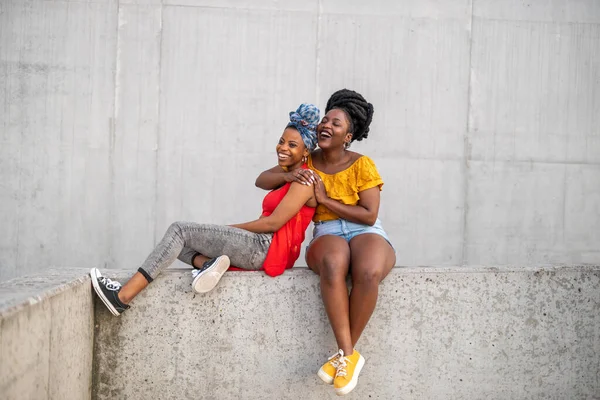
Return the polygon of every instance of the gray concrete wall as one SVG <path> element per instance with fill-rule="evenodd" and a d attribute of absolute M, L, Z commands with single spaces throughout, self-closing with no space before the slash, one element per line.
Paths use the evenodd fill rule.
<path fill-rule="evenodd" d="M 378 306 L 357 347 L 367 359 L 353 398 L 424 400 L 535 399 L 600 399 L 600 267 L 558 268 L 441 268 L 396 268 L 381 285 Z M 196 295 L 190 290 L 191 277 L 188 270 L 168 270 L 132 303 L 132 308 L 118 318 L 112 315 L 96 300 L 96 318 L 93 399 L 327 399 L 336 397 L 331 387 L 322 383 L 315 374 L 319 367 L 336 348 L 319 295 L 318 277 L 305 269 L 295 269 L 276 279 L 257 273 L 243 272 L 226 274 L 217 288 L 207 295 Z M 114 274 L 123 279 L 131 275 L 130 271 Z"/>
<path fill-rule="evenodd" d="M 13 279 L 0 284 L 0 398 L 4 400 L 40 400 L 44 399 L 67 400 L 82 400 L 91 398 L 94 312 L 89 278 L 86 270 L 64 268 L 59 270 L 47 270 L 38 275 Z"/>
<path fill-rule="evenodd" d="M 398 266 L 586 264 L 600 262 L 600 20 L 600 3 L 596 0 L 509 1 L 479 0 L 381 0 L 368 2 L 324 0 L 298 1 L 120 0 L 1 0 L 0 5 L 0 227 L 0 281 L 29 272 L 42 264 L 72 267 L 91 264 L 113 268 L 138 267 L 171 221 L 189 219 L 203 222 L 230 223 L 256 218 L 263 193 L 252 186 L 256 174 L 275 163 L 274 144 L 286 121 L 287 112 L 301 102 L 316 102 L 323 108 L 330 92 L 345 86 L 362 92 L 376 107 L 371 137 L 353 148 L 374 158 L 385 180 L 381 217 L 398 251 Z"/>

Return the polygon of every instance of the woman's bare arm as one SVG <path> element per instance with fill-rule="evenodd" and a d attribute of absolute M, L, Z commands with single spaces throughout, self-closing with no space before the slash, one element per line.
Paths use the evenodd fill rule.
<path fill-rule="evenodd" d="M 262 217 L 256 220 L 240 224 L 231 225 L 235 227 L 257 233 L 272 233 L 277 231 L 295 215 L 300 211 L 300 210 L 314 195 L 313 187 L 296 183 L 292 183 L 291 187 L 280 203 L 276 208 L 271 215 Z"/>
<path fill-rule="evenodd" d="M 308 186 L 314 182 L 313 171 L 299 168 L 295 170 L 287 172 L 283 170 L 279 165 L 262 172 L 257 178 L 255 182 L 256 187 L 266 190 L 272 190 L 280 187 L 289 182 L 296 182 Z"/>
<path fill-rule="evenodd" d="M 315 194 L 317 202 L 324 205 L 328 209 L 342 218 L 355 222 L 372 226 L 377 220 L 380 203 L 380 189 L 378 186 L 359 192 L 359 200 L 357 205 L 346 205 L 338 201 L 328 197 L 323 182 L 318 178 L 315 187 Z"/>

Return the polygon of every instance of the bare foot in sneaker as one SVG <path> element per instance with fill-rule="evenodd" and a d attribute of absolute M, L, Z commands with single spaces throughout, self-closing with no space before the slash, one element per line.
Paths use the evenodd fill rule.
<path fill-rule="evenodd" d="M 335 378 L 340 357 L 343 357 L 343 351 L 339 350 L 338 352 L 331 356 L 328 360 L 320 369 L 317 374 L 325 383 L 329 384 L 333 384 L 334 378 Z"/>
<path fill-rule="evenodd" d="M 339 350 L 341 356 L 338 359 L 338 364 L 334 381 L 334 388 L 337 395 L 344 395 L 349 393 L 357 386 L 359 375 L 364 365 L 365 360 L 361 354 L 356 350 L 350 355 L 344 355 L 343 351 Z"/>
<path fill-rule="evenodd" d="M 121 289 L 121 284 L 103 276 L 97 268 L 91 268 L 90 274 L 93 287 L 98 296 L 113 315 L 118 316 L 130 307 L 124 303 L 119 299 L 119 292 Z"/>

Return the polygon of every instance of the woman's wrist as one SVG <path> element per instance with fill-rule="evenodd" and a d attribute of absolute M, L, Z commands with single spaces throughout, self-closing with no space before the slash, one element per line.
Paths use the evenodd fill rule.
<path fill-rule="evenodd" d="M 330 205 L 336 200 L 334 200 L 327 196 L 322 202 L 318 202 L 323 205 L 327 208 L 330 209 Z"/>
<path fill-rule="evenodd" d="M 283 176 L 283 183 L 289 183 L 293 181 L 293 171 L 287 171 L 289 172 L 284 172 L 282 176 Z"/>

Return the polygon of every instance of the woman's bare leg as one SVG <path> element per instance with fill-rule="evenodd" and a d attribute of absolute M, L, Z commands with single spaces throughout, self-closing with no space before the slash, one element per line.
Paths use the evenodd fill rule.
<path fill-rule="evenodd" d="M 351 257 L 352 261 L 351 265 L 352 287 L 349 304 L 350 314 L 350 329 L 353 346 L 357 343 L 375 308 L 377 301 L 379 284 L 388 274 L 395 264 L 395 252 L 388 242 L 378 234 L 363 234 L 353 238 L 350 242 Z"/>
<path fill-rule="evenodd" d="M 310 268 L 320 276 L 320 285 L 323 302 L 339 348 L 343 350 L 345 354 L 352 354 L 353 350 L 350 328 L 349 297 L 346 282 L 350 260 L 350 248 L 345 240 L 339 237 L 331 235 L 325 235 L 317 239 L 311 244 L 307 256 L 307 262 Z"/>

